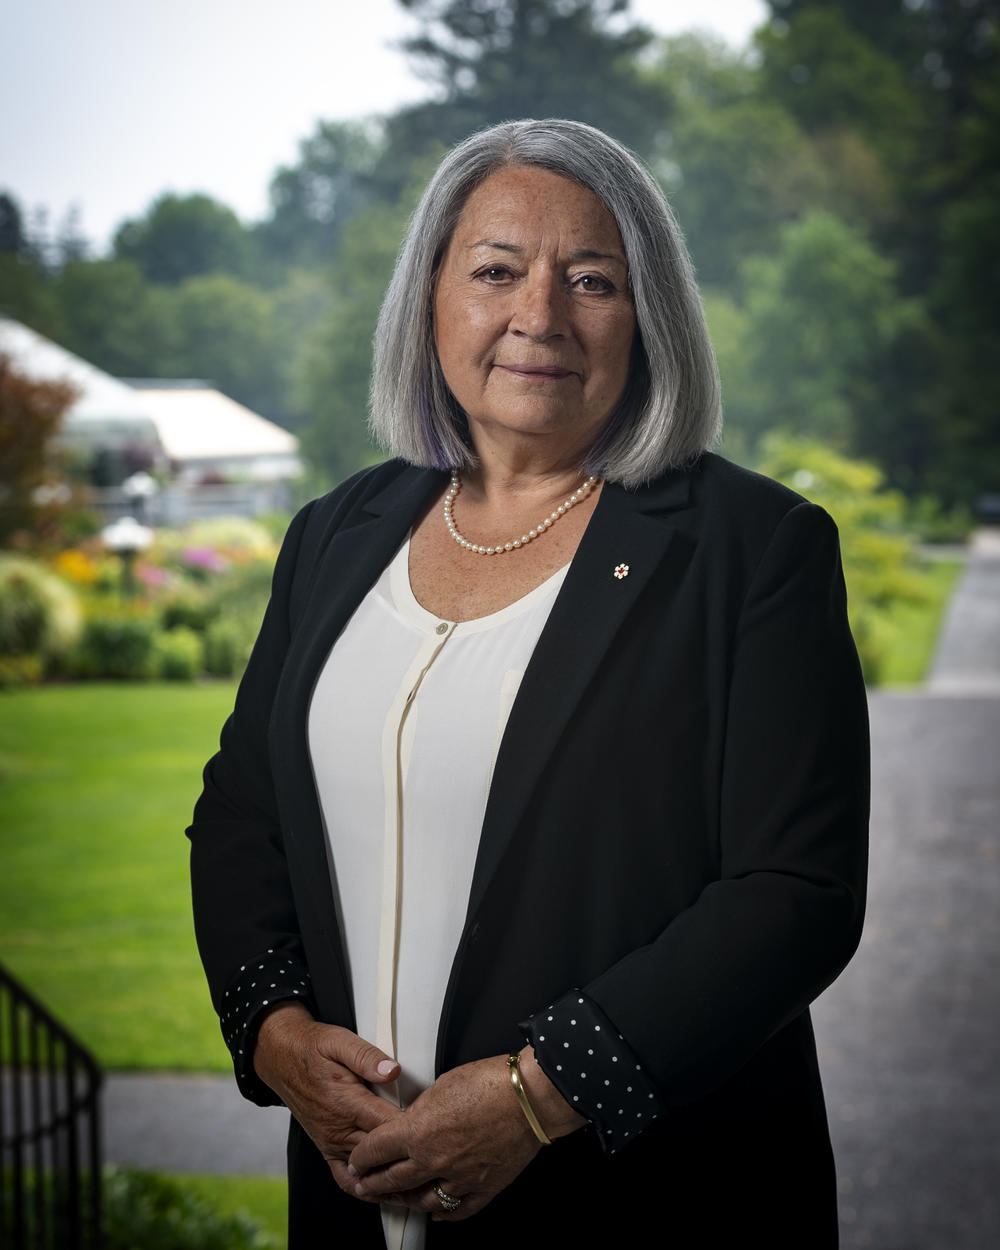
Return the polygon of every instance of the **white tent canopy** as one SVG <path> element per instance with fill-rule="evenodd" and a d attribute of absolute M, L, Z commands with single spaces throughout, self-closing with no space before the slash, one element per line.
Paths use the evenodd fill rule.
<path fill-rule="evenodd" d="M 105 441 L 115 445 L 131 442 L 157 446 L 159 439 L 151 418 L 134 389 L 16 321 L 0 316 L 0 353 L 9 356 L 19 373 L 38 381 L 70 383 L 79 394 L 67 413 L 64 436 L 70 443 L 97 443 Z"/>
<path fill-rule="evenodd" d="M 298 440 L 292 434 L 200 381 L 169 381 L 134 379 L 129 384 L 156 427 L 161 444 L 169 459 L 189 474 L 214 471 L 224 475 L 245 476 L 261 480 L 296 476 L 302 470 L 298 455 Z"/>
<path fill-rule="evenodd" d="M 68 444 L 93 448 L 139 446 L 148 447 L 157 462 L 170 461 L 182 478 L 191 481 L 208 474 L 258 481 L 274 481 L 297 477 L 302 469 L 295 436 L 216 390 L 207 382 L 194 380 L 116 379 L 17 321 L 0 317 L 0 352 L 9 356 L 20 373 L 39 381 L 69 382 L 79 394 L 67 413 L 62 438 Z"/>

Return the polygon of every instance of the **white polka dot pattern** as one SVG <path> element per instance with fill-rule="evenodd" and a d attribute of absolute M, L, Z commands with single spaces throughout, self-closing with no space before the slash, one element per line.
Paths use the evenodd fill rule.
<path fill-rule="evenodd" d="M 310 1011 L 315 1011 L 310 988 L 310 976 L 303 963 L 287 951 L 270 948 L 242 965 L 224 993 L 220 1021 L 224 1039 L 232 1054 L 237 1082 L 242 1094 L 255 1102 L 273 1103 L 277 1101 L 274 1095 L 258 1078 L 252 1064 L 252 1054 L 256 1039 L 256 1032 L 263 1014 L 268 1007 L 282 1001 L 299 999 Z"/>
<path fill-rule="evenodd" d="M 606 1152 L 614 1153 L 635 1138 L 661 1114 L 663 1107 L 654 1086 L 631 1048 L 599 1006 L 580 989 L 575 989 L 521 1025 L 534 1049 L 536 1060 L 564 1098 L 591 1121 Z"/>

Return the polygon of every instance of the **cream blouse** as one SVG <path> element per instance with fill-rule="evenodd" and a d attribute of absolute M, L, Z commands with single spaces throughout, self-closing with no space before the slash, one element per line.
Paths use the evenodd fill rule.
<path fill-rule="evenodd" d="M 359 1034 L 399 1060 L 403 1072 L 395 1087 L 379 1091 L 405 1107 L 433 1081 L 439 1015 L 466 913 L 488 793 L 500 741 L 522 677 L 568 567 L 564 567 L 525 596 L 490 616 L 456 623 L 434 616 L 415 600 L 408 580 L 408 540 L 355 612 L 335 644 L 316 682 L 308 717 L 309 750 L 329 846 L 332 884 L 339 906 Z M 426 1217 L 383 1206 L 383 1221 L 389 1250 L 421 1250 Z"/>

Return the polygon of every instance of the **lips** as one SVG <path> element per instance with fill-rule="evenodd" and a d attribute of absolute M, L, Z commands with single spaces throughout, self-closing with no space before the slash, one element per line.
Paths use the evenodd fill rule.
<path fill-rule="evenodd" d="M 529 379 L 544 380 L 559 380 L 573 375 L 574 371 L 556 366 L 538 366 L 526 364 L 506 364 L 498 367 L 517 376 Z"/>

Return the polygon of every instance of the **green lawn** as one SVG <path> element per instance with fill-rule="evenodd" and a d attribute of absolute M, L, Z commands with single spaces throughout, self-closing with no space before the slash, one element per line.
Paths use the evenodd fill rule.
<path fill-rule="evenodd" d="M 223 1215 L 247 1214 L 257 1221 L 279 1249 L 287 1246 L 287 1185 L 285 1179 L 250 1176 L 183 1174 L 167 1173 L 169 1177 L 206 1200 Z"/>
<path fill-rule="evenodd" d="M 107 1067 L 226 1071 L 229 1062 L 209 1000 L 193 940 L 188 881 L 188 843 L 183 832 L 200 788 L 200 769 L 217 744 L 219 729 L 233 702 L 234 686 L 224 683 L 206 685 L 86 684 L 42 687 L 0 694 L 0 957 L 57 1016 L 71 1027 Z"/>

